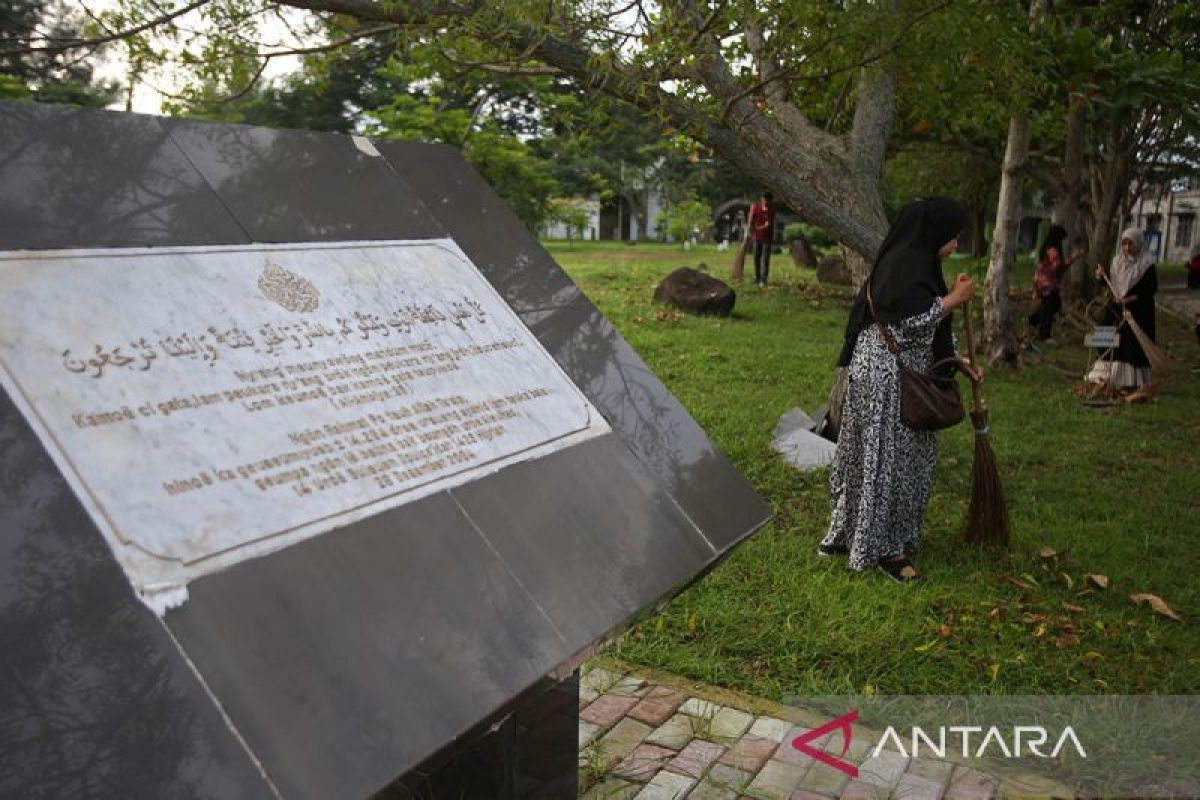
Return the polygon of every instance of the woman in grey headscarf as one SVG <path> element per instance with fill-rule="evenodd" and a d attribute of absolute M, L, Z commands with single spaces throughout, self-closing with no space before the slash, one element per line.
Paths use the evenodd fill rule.
<path fill-rule="evenodd" d="M 1131 227 L 1122 233 L 1118 251 L 1108 272 L 1108 281 L 1113 293 L 1113 300 L 1105 310 L 1103 324 L 1117 326 L 1123 319 L 1123 312 L 1129 310 L 1135 321 L 1153 341 L 1156 337 L 1154 296 L 1158 289 L 1156 268 L 1141 231 Z M 1149 360 L 1136 338 L 1129 329 L 1121 329 L 1119 346 L 1095 363 L 1087 376 L 1088 381 L 1109 384 L 1119 389 L 1132 390 L 1152 382 Z M 1102 268 L 1097 268 L 1097 277 L 1104 277 Z"/>

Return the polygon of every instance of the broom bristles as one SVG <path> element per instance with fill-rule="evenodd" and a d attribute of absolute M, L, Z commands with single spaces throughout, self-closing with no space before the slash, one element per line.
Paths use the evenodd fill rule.
<path fill-rule="evenodd" d="M 971 497 L 965 528 L 965 540 L 970 543 L 985 546 L 1008 546 L 1010 539 L 1009 518 L 995 456 L 986 430 L 987 424 L 986 412 L 978 416 L 973 410 L 971 416 L 975 429 L 975 442 Z"/>
<path fill-rule="evenodd" d="M 739 282 L 743 281 L 745 260 L 748 254 L 750 238 L 749 236 L 744 236 L 734 257 L 731 269 L 731 278 L 732 282 Z"/>
<path fill-rule="evenodd" d="M 1171 372 L 1171 361 L 1165 351 L 1157 345 L 1141 327 L 1130 313 L 1126 311 L 1124 319 L 1146 356 L 1156 380 L 1166 376 Z"/>

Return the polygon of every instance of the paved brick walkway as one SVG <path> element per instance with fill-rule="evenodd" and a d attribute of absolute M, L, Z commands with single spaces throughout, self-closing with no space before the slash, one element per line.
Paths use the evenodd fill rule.
<path fill-rule="evenodd" d="M 988 800 L 1020 797 L 1071 798 L 1071 790 L 1042 778 L 1028 775 L 991 776 L 950 760 L 912 759 L 890 749 L 873 756 L 878 734 L 855 727 L 850 751 L 842 758 L 859 766 L 857 780 L 792 748 L 790 743 L 798 736 L 828 721 L 826 715 L 692 682 L 671 675 L 604 660 L 587 668 L 581 680 L 579 737 L 581 789 L 586 800 L 858 800 Z M 812 742 L 840 756 L 842 737 L 827 735 Z"/>

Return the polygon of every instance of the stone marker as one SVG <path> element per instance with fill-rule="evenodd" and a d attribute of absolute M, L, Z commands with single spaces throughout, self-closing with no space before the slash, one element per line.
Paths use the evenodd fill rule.
<path fill-rule="evenodd" d="M 722 281 L 703 272 L 689 267 L 682 267 L 672 272 L 663 279 L 655 290 L 653 298 L 655 302 L 668 305 L 693 314 L 726 317 L 732 312 L 736 299 L 736 295 L 733 289 Z"/>
<path fill-rule="evenodd" d="M 0 796 L 290 798 L 367 797 L 387 787 L 449 797 L 492 797 L 507 780 L 545 796 L 575 796 L 580 662 L 625 621 L 686 585 L 769 519 L 769 511 L 672 396 L 454 148 L 200 122 L 28 103 L 0 103 L 0 553 L 0 645 L 10 670 L 0 685 Z"/>

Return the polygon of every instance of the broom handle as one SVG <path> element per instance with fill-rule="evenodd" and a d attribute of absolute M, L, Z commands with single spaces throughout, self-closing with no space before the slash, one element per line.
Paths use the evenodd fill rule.
<path fill-rule="evenodd" d="M 1121 302 L 1123 298 L 1118 298 L 1116 291 L 1107 273 L 1102 268 L 1100 274 L 1113 297 L 1114 301 L 1120 308 L 1122 312 L 1122 324 L 1126 322 L 1131 318 L 1131 314 L 1128 310 L 1123 302 Z"/>
<path fill-rule="evenodd" d="M 964 303 L 964 320 L 967 343 L 968 360 L 973 369 L 976 365 L 972 321 L 971 304 L 969 300 Z M 973 410 L 977 413 L 983 413 L 984 409 L 980 384 L 972 378 L 970 379 L 973 398 Z"/>

